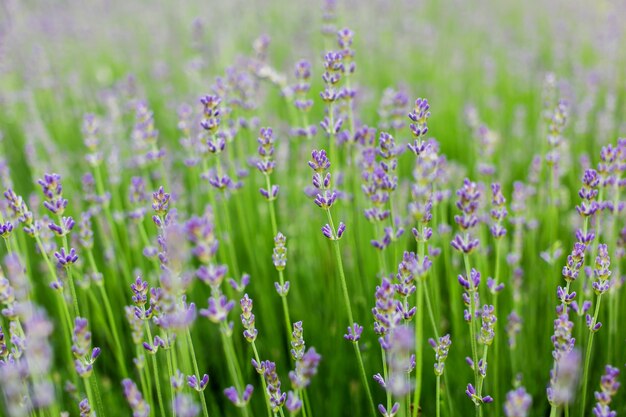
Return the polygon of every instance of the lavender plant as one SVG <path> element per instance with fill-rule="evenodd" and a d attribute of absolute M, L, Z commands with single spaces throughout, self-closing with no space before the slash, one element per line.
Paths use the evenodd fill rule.
<path fill-rule="evenodd" d="M 67 2 L 64 8 L 50 2 L 8 0 L 0 4 L 0 260 L 0 415 L 10 417 L 133 415 L 137 417 L 381 415 L 386 417 L 449 416 L 616 416 L 626 412 L 618 378 L 626 361 L 623 296 L 626 249 L 624 194 L 626 162 L 623 22 L 626 12 L 623 2 L 479 2 L 470 6 L 454 0 L 405 2 L 322 0 L 318 3 L 219 1 L 208 8 L 193 0 L 140 2 L 107 1 Z"/>

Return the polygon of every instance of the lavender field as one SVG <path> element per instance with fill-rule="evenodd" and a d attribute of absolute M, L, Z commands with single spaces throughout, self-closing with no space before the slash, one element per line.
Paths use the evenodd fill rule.
<path fill-rule="evenodd" d="M 619 0 L 500 1 L 496 0 L 264 0 L 244 1 L 0 0 L 0 359 L 0 417 L 96 416 L 249 417 L 337 416 L 430 417 L 625 416 L 626 330 L 626 2 Z"/>

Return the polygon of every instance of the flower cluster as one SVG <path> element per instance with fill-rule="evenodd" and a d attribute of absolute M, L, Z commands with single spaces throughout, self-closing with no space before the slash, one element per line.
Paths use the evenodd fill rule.
<path fill-rule="evenodd" d="M 258 154 L 260 158 L 256 163 L 256 168 L 266 176 L 267 188 L 260 188 L 260 192 L 263 197 L 268 200 L 275 200 L 278 194 L 279 188 L 277 185 L 270 185 L 269 178 L 275 167 L 274 154 L 274 144 L 275 140 L 273 130 L 270 128 L 262 128 L 260 131 L 260 135 L 257 140 L 259 144 L 258 149 Z"/>
<path fill-rule="evenodd" d="M 312 150 L 312 159 L 308 163 L 310 167 L 314 172 L 312 183 L 314 187 L 318 190 L 314 201 L 317 206 L 330 213 L 330 209 L 338 198 L 338 193 L 331 188 L 331 173 L 329 172 L 330 162 L 326 154 L 326 150 Z M 329 240 L 336 240 L 340 239 L 345 231 L 345 224 L 341 222 L 335 231 L 334 225 L 327 224 L 322 228 L 322 232 Z"/>
<path fill-rule="evenodd" d="M 75 322 L 74 331 L 72 339 L 72 352 L 75 358 L 75 369 L 79 376 L 83 378 L 88 378 L 91 374 L 93 370 L 93 364 L 100 354 L 101 350 L 97 347 L 91 348 L 91 333 L 88 329 L 88 323 L 86 318 L 76 317 Z"/>
<path fill-rule="evenodd" d="M 597 402 L 593 410 L 594 416 L 599 417 L 613 417 L 617 416 L 617 412 L 609 410 L 610 404 L 613 398 L 616 394 L 621 384 L 617 380 L 620 372 L 617 368 L 607 365 L 605 368 L 605 373 L 602 375 L 600 383 L 600 391 L 595 391 L 595 398 Z"/>
<path fill-rule="evenodd" d="M 472 252 L 479 246 L 479 240 L 472 236 L 471 231 L 478 223 L 477 211 L 479 204 L 479 199 L 481 194 L 477 184 L 466 178 L 462 187 L 457 192 L 458 199 L 456 204 L 457 208 L 461 211 L 462 215 L 455 215 L 454 219 L 463 233 L 463 235 L 457 233 L 451 243 L 452 247 L 458 251 L 467 254 Z"/>
<path fill-rule="evenodd" d="M 438 339 L 438 342 L 431 338 L 428 342 L 435 351 L 435 360 L 434 369 L 435 375 L 440 376 L 444 373 L 445 362 L 448 356 L 449 351 L 451 343 L 450 335 L 446 334 Z"/>
<path fill-rule="evenodd" d="M 502 224 L 508 213 L 505 206 L 506 200 L 503 195 L 501 190 L 501 186 L 498 182 L 491 185 L 492 195 L 492 208 L 490 213 L 493 223 L 490 229 L 492 236 L 496 239 L 500 239 L 506 235 L 506 228 L 504 228 Z"/>

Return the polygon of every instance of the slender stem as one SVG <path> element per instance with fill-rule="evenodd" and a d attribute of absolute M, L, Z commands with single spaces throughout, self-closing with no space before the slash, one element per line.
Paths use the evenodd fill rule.
<path fill-rule="evenodd" d="M 388 371 L 386 355 L 385 351 L 381 346 L 381 351 L 383 367 L 383 376 L 385 381 L 388 381 Z M 387 389 L 385 389 L 386 395 L 386 404 L 387 410 L 391 409 L 392 405 L 392 403 L 391 392 Z"/>
<path fill-rule="evenodd" d="M 415 319 L 416 319 L 415 340 L 415 368 L 416 378 L 414 392 L 414 409 L 413 413 L 415 416 L 419 408 L 422 386 L 423 351 L 422 346 L 424 328 L 423 330 L 424 308 L 424 283 L 422 277 L 418 277 L 416 281 L 417 290 L 416 293 L 416 307 L 417 307 Z M 420 258 L 421 261 L 424 258 Z"/>
<path fill-rule="evenodd" d="M 72 269 L 72 267 L 68 267 L 66 270 L 67 272 L 67 276 L 70 287 L 75 317 L 80 317 L 80 310 L 79 310 L 77 294 L 73 278 Z"/>
<path fill-rule="evenodd" d="M 500 332 L 497 330 L 498 322 L 496 322 L 496 330 L 493 343 L 494 345 L 494 387 L 494 402 L 499 405 L 499 398 L 500 384 L 499 379 L 500 375 L 499 366 L 499 338 Z M 497 239 L 495 246 L 495 269 L 494 278 L 497 284 L 499 283 L 500 277 L 500 259 L 501 239 Z M 493 297 L 494 314 L 497 320 L 499 318 L 498 305 L 498 295 L 496 292 Z M 500 416 L 500 409 L 498 406 L 496 414 Z"/>
<path fill-rule="evenodd" d="M 479 381 L 478 368 L 478 359 L 476 335 L 475 322 L 475 294 L 478 289 L 474 288 L 473 281 L 470 277 L 471 273 L 468 253 L 463 255 L 466 273 L 466 278 L 470 284 L 470 319 L 469 323 L 470 331 L 470 339 L 472 351 L 472 357 L 474 365 L 473 367 L 475 384 L 473 385 L 477 386 Z M 477 403 L 476 408 L 476 414 L 480 416 L 480 408 Z"/>
<path fill-rule="evenodd" d="M 152 399 L 146 383 L 145 370 L 145 363 L 141 368 L 137 367 L 137 369 L 140 379 L 140 383 L 142 388 L 142 392 L 146 400 L 150 404 L 152 404 Z M 136 356 L 139 361 L 140 356 L 141 358 L 142 352 L 140 345 L 136 345 Z M 155 407 L 150 407 L 152 413 Z"/>
<path fill-rule="evenodd" d="M 591 356 L 594 335 L 595 333 L 594 331 L 590 330 L 588 342 L 586 349 L 586 352 L 584 368 L 583 379 L 582 398 L 580 410 L 581 412 L 581 417 L 585 417 L 585 410 L 587 393 L 588 379 L 589 368 Z M 599 312 L 601 301 L 602 295 L 597 295 L 596 306 L 593 318 L 592 327 L 596 324 Z"/>
<path fill-rule="evenodd" d="M 336 146 L 335 142 L 335 135 L 334 106 L 332 100 L 328 105 L 328 113 L 329 127 L 328 125 L 329 133 L 329 148 L 330 146 L 329 159 L 336 162 L 338 166 L 338 158 L 336 158 L 335 150 Z"/>
<path fill-rule="evenodd" d="M 268 415 L 268 417 L 272 417 L 271 406 L 267 393 L 267 385 L 265 379 L 263 375 L 260 375 L 260 377 L 263 389 L 263 397 L 265 398 L 266 408 Z M 254 355 L 257 363 L 260 363 L 260 359 L 256 345 L 254 341 L 253 340 L 251 344 L 252 346 Z"/>
<path fill-rule="evenodd" d="M 123 350 L 118 333 L 117 326 L 110 303 L 109 298 L 103 285 L 97 285 L 100 289 L 101 294 L 104 304 L 105 310 L 113 336 L 114 341 L 116 349 L 116 356 L 122 372 L 123 376 L 129 375 L 125 364 Z"/>
<path fill-rule="evenodd" d="M 270 175 L 266 173 L 265 175 L 266 183 L 266 188 L 268 193 L 270 197 L 268 201 L 271 223 L 274 235 L 275 236 L 278 232 L 276 216 L 274 202 L 274 200 L 271 194 L 271 189 L 272 187 L 271 182 Z"/>
<path fill-rule="evenodd" d="M 290 317 L 286 294 L 280 295 L 286 324 L 287 340 L 291 340 L 291 330 L 292 323 Z M 279 272 L 279 282 L 282 288 L 284 288 L 285 282 L 284 278 L 284 274 L 281 269 Z"/>
<path fill-rule="evenodd" d="M 440 379 L 441 379 L 440 375 L 437 375 L 436 378 L 436 417 L 440 417 L 440 392 L 441 388 Z"/>
<path fill-rule="evenodd" d="M 97 407 L 92 390 L 90 384 L 89 378 L 88 377 L 84 378 L 83 379 L 83 380 L 88 401 L 89 401 L 90 407 L 95 408 Z M 100 413 L 99 409 L 97 415 L 105 415 Z"/>
<path fill-rule="evenodd" d="M 165 409 L 161 390 L 160 383 L 160 374 L 158 370 L 158 363 L 156 355 L 148 355 L 152 357 L 153 369 L 155 381 L 155 385 L 159 404 L 159 408 L 162 416 L 165 416 Z M 146 321 L 145 324 L 146 330 L 150 343 L 153 343 L 152 333 L 151 332 L 148 321 Z"/>
<path fill-rule="evenodd" d="M 169 375 L 171 379 L 174 375 L 172 360 L 172 347 L 170 346 L 167 350 L 167 354 L 166 356 Z M 176 417 L 176 409 L 174 405 L 174 389 L 171 383 L 168 384 L 168 385 L 170 389 L 170 398 L 172 402 L 172 413 L 174 417 Z"/>
<path fill-rule="evenodd" d="M 229 255 L 234 274 L 236 278 L 239 278 L 240 276 L 236 253 L 236 250 L 234 245 L 234 241 L 232 237 L 234 230 L 232 226 L 228 205 L 228 201 L 225 194 L 223 192 L 222 197 L 224 217 L 226 225 L 226 229 L 230 232 L 229 233 L 227 241 L 229 249 Z"/>
<path fill-rule="evenodd" d="M 200 378 L 200 374 L 198 366 L 194 347 L 189 328 L 186 328 L 186 336 L 187 342 L 190 352 L 192 359 L 194 369 L 194 373 Z M 208 410 L 204 393 L 202 390 L 199 394 L 201 401 L 204 416 L 207 417 L 209 416 Z"/>
<path fill-rule="evenodd" d="M 243 384 L 243 378 L 236 357 L 232 343 L 232 338 L 227 335 L 228 328 L 224 322 L 221 322 L 222 328 L 220 330 L 220 334 L 222 339 L 222 343 L 231 377 L 238 392 L 241 392 Z M 247 406 L 241 407 L 242 413 L 244 416 L 248 416 L 248 409 L 249 405 L 245 405 Z"/>
<path fill-rule="evenodd" d="M 338 240 L 334 238 L 333 243 L 334 252 L 339 272 L 342 290 L 345 306 L 347 312 L 350 325 L 354 324 L 354 322 L 350 300 L 349 294 L 348 290 Z M 361 373 L 362 382 L 364 386 L 371 408 L 372 416 L 376 415 L 374 403 L 364 366 L 360 351 L 356 342 L 355 345 L 355 351 L 358 363 Z M 336 236 L 335 228 L 329 208 L 326 211 L 330 227 L 334 236 Z"/>

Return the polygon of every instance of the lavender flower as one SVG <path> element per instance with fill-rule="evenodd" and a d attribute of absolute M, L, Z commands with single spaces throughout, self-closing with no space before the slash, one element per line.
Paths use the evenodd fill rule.
<path fill-rule="evenodd" d="M 229 301 L 224 295 L 220 295 L 216 297 L 213 296 L 208 299 L 208 309 L 200 309 L 200 315 L 207 317 L 210 320 L 215 323 L 219 323 L 227 320 L 228 313 L 233 309 L 234 305 L 234 301 Z"/>
<path fill-rule="evenodd" d="M 270 186 L 269 177 L 273 171 L 275 166 L 274 157 L 274 144 L 275 140 L 273 130 L 270 128 L 261 128 L 258 140 L 259 145 L 258 150 L 258 154 L 260 158 L 256 163 L 257 169 L 266 176 L 267 188 L 261 188 L 260 192 L 268 201 L 276 199 L 278 192 L 278 185 Z"/>
<path fill-rule="evenodd" d="M 158 190 L 152 194 L 152 207 L 158 217 L 160 218 L 164 217 L 168 210 L 169 210 L 170 194 L 165 192 L 163 186 L 160 186 Z M 161 227 L 160 221 L 154 220 L 158 227 Z"/>
<path fill-rule="evenodd" d="M 455 222 L 459 225 L 460 229 L 464 232 L 463 235 L 457 234 L 451 243 L 452 247 L 458 251 L 468 255 L 479 246 L 479 241 L 471 235 L 471 230 L 478 224 L 478 218 L 476 213 L 479 205 L 480 192 L 476 183 L 472 182 L 468 179 L 465 179 L 462 188 L 457 191 L 458 200 L 456 204 L 457 208 L 463 213 L 454 217 Z"/>
<path fill-rule="evenodd" d="M 343 63 L 343 55 L 339 52 L 329 51 L 324 57 L 324 72 L 322 76 L 322 79 L 325 84 L 325 90 L 320 95 L 325 102 L 331 103 L 335 101 L 339 98 L 339 93 L 337 86 L 345 70 Z M 326 129 L 331 129 L 335 127 L 326 125 Z M 329 130 L 326 132 L 330 134 Z"/>
<path fill-rule="evenodd" d="M 275 268 L 279 271 L 285 270 L 287 260 L 287 256 L 286 237 L 280 232 L 278 232 L 274 239 L 275 245 L 273 252 L 272 258 Z"/>
<path fill-rule="evenodd" d="M 129 379 L 125 379 L 121 382 L 124 389 L 124 394 L 130 406 L 133 413 L 133 417 L 148 417 L 150 414 L 150 408 L 149 404 L 145 401 L 141 393 L 133 381 Z"/>
<path fill-rule="evenodd" d="M 173 401 L 173 407 L 177 416 L 184 417 L 196 417 L 200 413 L 200 409 L 197 404 L 193 401 L 192 397 L 186 394 L 178 393 L 175 397 Z"/>
<path fill-rule="evenodd" d="M 352 325 L 347 328 L 347 332 L 344 336 L 344 339 L 355 343 L 359 341 L 362 333 L 363 331 L 363 326 L 358 325 L 358 323 L 353 323 Z"/>
<path fill-rule="evenodd" d="M 323 209 L 327 210 L 331 208 L 337 198 L 337 193 L 331 189 L 331 176 L 330 172 L 327 172 L 330 167 L 330 162 L 327 157 L 325 150 L 318 151 L 314 150 L 312 153 L 312 161 L 309 161 L 309 166 L 315 171 L 312 182 L 314 187 L 320 191 L 317 194 L 314 201 L 317 206 Z"/>
<path fill-rule="evenodd" d="M 468 384 L 465 392 L 468 397 L 476 404 L 485 404 L 493 402 L 493 398 L 489 395 L 485 396 L 479 396 L 476 391 L 472 384 Z"/>
<path fill-rule="evenodd" d="M 508 344 L 511 349 L 515 348 L 517 344 L 517 337 L 521 331 L 522 327 L 522 321 L 518 314 L 514 311 L 512 311 L 507 318 L 506 330 L 508 338 Z"/>
<path fill-rule="evenodd" d="M 487 346 L 491 345 L 494 339 L 495 335 L 495 327 L 497 319 L 494 314 L 495 308 L 491 305 L 484 305 L 482 309 L 479 313 L 481 318 L 482 323 L 480 333 L 478 337 L 478 341 L 482 344 Z"/>
<path fill-rule="evenodd" d="M 493 223 L 490 230 L 494 238 L 500 239 L 506 235 L 506 229 L 502 225 L 502 223 L 508 214 L 505 206 L 506 200 L 502 194 L 501 190 L 501 186 L 498 182 L 491 185 L 492 195 L 492 208 L 490 213 Z"/>
<path fill-rule="evenodd" d="M 299 397 L 298 398 L 298 394 L 293 392 L 294 391 L 289 391 L 287 395 L 287 398 L 285 403 L 285 407 L 291 414 L 295 414 L 296 413 L 301 409 L 303 404 Z"/>
<path fill-rule="evenodd" d="M 246 293 L 240 302 L 242 312 L 241 316 L 241 321 L 244 328 L 245 329 L 243 333 L 244 336 L 249 343 L 253 343 L 258 335 L 258 331 L 255 327 L 255 317 L 252 311 L 253 306 L 253 302 Z"/>
<path fill-rule="evenodd" d="M 84 399 L 79 402 L 79 411 L 80 417 L 92 417 L 92 413 L 90 405 L 87 398 Z"/>
<path fill-rule="evenodd" d="M 88 329 L 88 324 L 87 319 L 79 317 L 75 318 L 75 325 L 72 340 L 72 352 L 75 358 L 75 368 L 77 373 L 83 378 L 87 378 L 91 375 L 93 368 L 93 364 L 99 355 L 100 353 L 100 348 L 95 347 L 91 350 L 91 333 Z"/>
<path fill-rule="evenodd" d="M 616 394 L 621 384 L 617 381 L 620 372 L 617 368 L 607 365 L 605 368 L 605 372 L 600 381 L 600 391 L 596 391 L 594 394 L 597 402 L 593 410 L 594 415 L 597 417 L 614 417 L 618 415 L 615 411 L 611 411 L 609 407 L 612 400 Z"/>
<path fill-rule="evenodd" d="M 578 194 L 582 201 L 576 208 L 579 215 L 585 218 L 593 215 L 600 209 L 600 205 L 596 200 L 598 193 L 598 188 L 600 181 L 597 171 L 588 168 L 584 173 L 582 180 L 583 184 L 582 188 L 579 190 Z"/>
<path fill-rule="evenodd" d="M 244 407 L 247 405 L 251 398 L 254 388 L 252 385 L 248 384 L 245 388 L 241 396 L 240 396 L 235 387 L 232 386 L 224 390 L 224 394 L 235 406 L 240 407 Z"/>
<path fill-rule="evenodd" d="M 567 282 L 571 282 L 576 280 L 583 265 L 584 261 L 584 255 L 586 248 L 584 244 L 580 242 L 576 242 L 572 251 L 570 255 L 568 255 L 567 260 L 566 266 L 564 266 L 562 270 L 562 274 L 564 278 Z"/>
<path fill-rule="evenodd" d="M 504 405 L 504 412 L 506 417 L 527 417 L 532 403 L 532 398 L 526 391 L 525 387 L 520 387 L 516 389 L 508 392 L 506 396 L 506 401 Z"/>
<path fill-rule="evenodd" d="M 222 100 L 218 96 L 214 95 L 208 95 L 200 98 L 200 102 L 203 107 L 203 118 L 200 124 L 205 131 L 210 134 L 214 134 L 219 127 L 221 119 L 220 118 L 220 110 L 219 106 Z"/>
<path fill-rule="evenodd" d="M 594 277 L 592 286 L 595 292 L 599 296 L 610 290 L 611 280 L 610 282 L 611 271 L 609 270 L 610 266 L 610 258 L 608 252 L 607 244 L 598 244 L 598 255 L 595 261 L 595 267 L 593 271 Z"/>
<path fill-rule="evenodd" d="M 159 132 L 154 123 L 154 114 L 149 108 L 146 102 L 140 101 L 136 103 L 135 112 L 135 125 L 132 133 L 134 156 L 135 163 L 140 167 L 144 167 L 150 163 L 161 160 L 165 157 L 165 149 L 159 149 L 157 143 Z"/>
<path fill-rule="evenodd" d="M 437 342 L 432 338 L 427 341 L 435 351 L 435 358 L 434 371 L 436 376 L 440 376 L 443 374 L 446 360 L 448 355 L 451 342 L 450 335 L 447 334 L 439 338 Z"/>
<path fill-rule="evenodd" d="M 45 174 L 43 178 L 38 180 L 38 184 L 42 186 L 42 191 L 46 199 L 44 202 L 44 206 L 52 213 L 59 216 L 62 216 L 67 206 L 68 202 L 62 195 L 61 177 L 57 174 L 53 173 L 51 174 Z"/>
<path fill-rule="evenodd" d="M 263 369 L 263 376 L 267 385 L 267 394 L 270 400 L 271 407 L 273 412 L 277 413 L 284 404 L 286 400 L 287 394 L 281 391 L 281 383 L 277 375 L 275 363 L 270 361 L 263 361 L 256 370 Z"/>
<path fill-rule="evenodd" d="M 200 380 L 196 375 L 192 375 L 188 376 L 187 381 L 189 387 L 197 391 L 197 392 L 201 392 L 204 391 L 207 386 L 209 381 L 209 377 L 208 374 L 204 374 Z"/>
<path fill-rule="evenodd" d="M 415 106 L 408 116 L 412 122 L 410 125 L 410 129 L 414 137 L 414 141 L 413 144 L 409 145 L 410 150 L 419 156 L 425 151 L 427 146 L 423 139 L 423 137 L 427 134 L 428 130 L 427 121 L 431 114 L 429 109 L 430 107 L 427 99 L 418 98 L 415 102 Z"/>
<path fill-rule="evenodd" d="M 389 339 L 389 345 L 387 351 L 387 358 L 389 373 L 388 379 L 386 383 L 388 391 L 396 397 L 401 398 L 410 393 L 413 385 L 405 377 L 413 370 L 415 359 L 412 353 L 414 350 L 415 336 L 412 328 L 403 326 L 398 326 L 391 331 Z"/>
<path fill-rule="evenodd" d="M 374 331 L 382 337 L 378 340 L 385 349 L 388 347 L 387 337 L 389 332 L 394 328 L 398 326 L 403 318 L 399 308 L 399 301 L 395 299 L 395 287 L 387 278 L 383 278 L 381 284 L 376 287 L 375 298 L 375 307 L 371 310 L 374 317 Z"/>
<path fill-rule="evenodd" d="M 91 114 L 86 114 L 83 119 L 82 130 L 83 142 L 89 153 L 84 157 L 92 167 L 98 167 L 101 163 L 103 159 L 103 155 L 99 148 L 100 142 L 99 135 L 99 123 L 95 115 Z"/>
<path fill-rule="evenodd" d="M 78 257 L 74 248 L 71 248 L 69 252 L 66 252 L 65 248 L 61 248 L 59 252 L 55 252 L 54 255 L 57 259 L 57 266 L 60 268 L 68 268 L 78 261 Z"/>
<path fill-rule="evenodd" d="M 556 359 L 555 367 L 551 372 L 550 386 L 547 389 L 547 396 L 550 404 L 558 406 L 571 403 L 574 399 L 574 391 L 577 385 L 580 368 L 580 362 L 581 356 L 579 351 L 575 349 L 572 349 L 560 355 Z"/>

